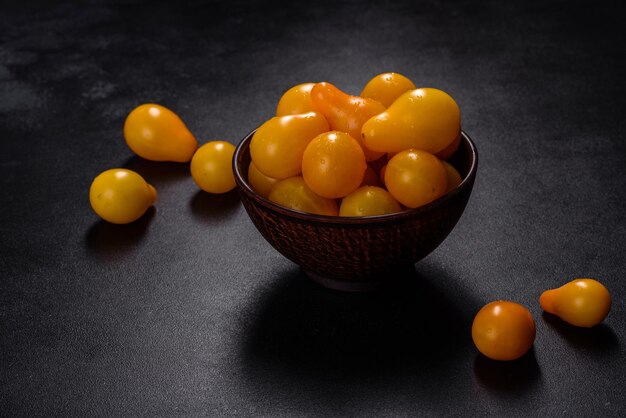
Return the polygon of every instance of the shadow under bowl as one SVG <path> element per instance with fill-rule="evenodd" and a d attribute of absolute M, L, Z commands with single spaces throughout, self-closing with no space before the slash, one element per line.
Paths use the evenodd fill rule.
<path fill-rule="evenodd" d="M 478 158 L 476 147 L 468 135 L 463 131 L 460 147 L 448 161 L 461 173 L 462 181 L 457 188 L 427 205 L 393 214 L 363 217 L 346 217 L 317 215 L 293 210 L 274 203 L 254 192 L 247 180 L 247 172 L 251 159 L 249 146 L 255 131 L 251 131 L 237 146 L 233 160 L 233 168 L 242 203 L 254 225 L 268 242 L 280 253 L 303 268 L 309 277 L 323 286 L 343 291 L 368 291 L 393 284 L 395 277 L 407 277 L 402 272 L 414 268 L 414 264 L 425 257 L 438 247 L 453 229 L 464 211 L 472 190 L 476 174 Z"/>

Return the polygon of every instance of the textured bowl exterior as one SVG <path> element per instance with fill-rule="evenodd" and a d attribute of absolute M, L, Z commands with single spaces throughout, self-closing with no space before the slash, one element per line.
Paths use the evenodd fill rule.
<path fill-rule="evenodd" d="M 343 288 L 335 283 L 345 283 L 348 291 L 353 284 L 381 283 L 391 279 L 389 272 L 401 268 L 412 265 L 431 253 L 447 236 L 455 226 L 466 206 L 474 183 L 477 166 L 477 152 L 470 138 L 463 132 L 461 145 L 451 160 L 464 179 L 457 189 L 422 207 L 405 211 L 400 213 L 362 218 L 352 217 L 337 217 L 307 214 L 280 206 L 256 194 L 247 183 L 247 171 L 251 160 L 249 146 L 254 130 L 243 139 L 236 149 L 233 161 L 235 177 L 242 202 L 253 223 L 267 241 L 280 253 L 303 268 L 313 279 L 324 284 L 336 282 L 328 287 Z"/>

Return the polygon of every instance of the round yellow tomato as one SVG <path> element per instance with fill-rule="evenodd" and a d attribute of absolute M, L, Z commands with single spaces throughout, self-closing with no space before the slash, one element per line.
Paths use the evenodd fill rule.
<path fill-rule="evenodd" d="M 384 175 L 384 183 L 391 194 L 403 205 L 410 208 L 415 208 L 431 202 L 447 192 L 447 175 L 446 170 L 440 160 L 433 155 L 425 151 L 410 149 L 396 154 L 387 164 Z"/>
<path fill-rule="evenodd" d="M 477 314 L 472 325 L 472 338 L 478 350 L 484 355 L 492 359 L 508 361 L 520 358 L 532 347 L 536 333 L 535 323 L 528 309 L 517 303 L 506 301 L 496 301 L 485 305 Z"/>
<path fill-rule="evenodd" d="M 344 197 L 356 190 L 362 182 L 367 165 L 363 151 L 358 142 L 347 133 L 336 131 L 331 131 L 319 135 L 312 140 L 305 149 L 302 160 L 302 173 L 304 180 L 309 188 L 318 195 L 331 199 Z"/>
<path fill-rule="evenodd" d="M 260 172 L 252 161 L 249 166 L 248 175 L 248 181 L 253 190 L 257 193 L 263 197 L 267 198 L 273 186 L 279 182 L 280 180 L 273 178 L 267 176 Z"/>
<path fill-rule="evenodd" d="M 191 175 L 196 184 L 203 190 L 210 193 L 218 194 L 225 193 L 234 189 L 236 185 L 232 168 L 232 160 L 235 149 L 234 145 L 224 141 L 211 141 L 201 146 L 194 155 L 191 161 Z"/>
<path fill-rule="evenodd" d="M 337 204 L 333 199 L 329 199 L 319 196 L 309 189 L 301 176 L 297 176 L 279 181 L 271 190 L 268 198 L 272 201 L 288 208 L 304 212 L 321 215 L 338 216 L 338 211 Z"/>
<path fill-rule="evenodd" d="M 400 96 L 405 92 L 416 89 L 415 85 L 410 79 L 400 74 L 391 72 L 377 75 L 368 82 L 360 94 L 361 97 L 373 99 L 388 107 Z"/>
<path fill-rule="evenodd" d="M 284 179 L 301 174 L 303 153 L 310 141 L 318 135 L 329 130 L 329 124 L 321 113 L 309 112 L 302 114 L 275 117 L 267 121 L 256 130 L 251 141 L 250 150 L 252 159 L 258 169 L 267 176 L 278 179 Z"/>
<path fill-rule="evenodd" d="M 452 165 L 445 161 L 441 160 L 441 162 L 446 170 L 447 178 L 447 188 L 446 193 L 451 191 L 455 189 L 459 186 L 462 181 L 460 174 L 458 172 Z"/>
<path fill-rule="evenodd" d="M 315 83 L 302 83 L 291 88 L 284 93 L 279 101 L 276 112 L 276 116 L 281 116 L 305 113 L 316 110 L 312 100 L 310 92 Z"/>
<path fill-rule="evenodd" d="M 352 216 L 356 217 L 380 215 L 399 212 L 402 210 L 400 205 L 389 192 L 379 187 L 371 186 L 363 186 L 342 199 L 339 212 L 340 216 Z"/>
<path fill-rule="evenodd" d="M 118 168 L 105 171 L 96 177 L 92 182 L 89 193 L 90 202 L 93 209 L 102 219 L 115 224 L 126 224 L 134 221 L 141 217 L 149 207 L 156 203 L 157 193 L 154 187 L 149 184 L 137 173 L 131 170 Z"/>
<path fill-rule="evenodd" d="M 198 146 L 197 140 L 185 125 L 178 115 L 165 107 L 155 104 L 143 104 L 134 109 L 127 117 L 124 126 L 124 136 L 128 145 L 134 153 L 145 159 L 156 161 L 189 162 Z"/>
<path fill-rule="evenodd" d="M 566 322 L 573 325 L 581 327 L 591 327 L 602 322 L 609 312 L 611 307 L 611 297 L 607 288 L 599 282 L 593 279 L 587 278 L 573 280 L 559 288 L 545 291 L 540 298 L 540 304 L 545 311 L 556 315 Z"/>

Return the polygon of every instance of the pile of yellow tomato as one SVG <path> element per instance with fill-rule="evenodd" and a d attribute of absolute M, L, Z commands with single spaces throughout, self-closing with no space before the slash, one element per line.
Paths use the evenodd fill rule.
<path fill-rule="evenodd" d="M 415 208 L 431 202 L 457 187 L 461 182 L 461 177 L 455 168 L 446 161 L 458 148 L 461 136 L 460 110 L 453 98 L 441 90 L 430 88 L 417 88 L 410 79 L 398 73 L 383 73 L 371 79 L 358 97 L 349 95 L 328 82 L 299 84 L 285 92 L 278 103 L 276 116 L 262 124 L 253 135 L 250 146 L 251 162 L 248 173 L 248 182 L 257 193 L 280 205 L 304 212 L 324 215 L 369 216 L 399 212 L 406 208 Z"/>
<path fill-rule="evenodd" d="M 164 107 L 156 104 L 143 104 L 131 111 L 124 124 L 124 136 L 127 144 L 134 153 L 145 159 L 153 161 L 169 161 L 185 163 L 191 161 L 190 169 L 192 178 L 202 190 L 212 193 L 225 193 L 236 188 L 231 164 L 235 148 L 231 143 L 224 141 L 211 141 L 199 147 L 196 139 L 177 114 Z M 133 222 L 143 215 L 149 207 L 156 203 L 157 191 L 136 172 L 121 168 L 115 168 L 103 172 L 93 180 L 90 190 L 90 202 L 93 209 L 101 218 L 112 223 L 123 224 Z"/>
<path fill-rule="evenodd" d="M 412 81 L 398 73 L 384 73 L 370 80 L 359 96 L 351 96 L 327 82 L 300 84 L 286 91 L 279 101 L 275 116 L 260 126 L 253 135 L 250 146 L 251 162 L 248 172 L 248 182 L 258 194 L 276 203 L 295 210 L 321 215 L 370 216 L 399 212 L 406 208 L 415 208 L 431 202 L 457 187 L 462 180 L 455 168 L 447 162 L 461 142 L 460 111 L 455 101 L 445 92 L 430 88 L 416 88 Z M 145 104 L 136 108 L 127 116 L 124 126 L 124 136 L 129 148 L 139 156 L 152 161 L 190 162 L 191 177 L 201 189 L 210 193 L 226 193 L 236 187 L 231 165 L 235 147 L 227 141 L 210 141 L 199 148 L 196 138 L 174 112 L 160 105 Z M 477 313 L 472 326 L 472 338 L 479 351 L 489 358 L 500 360 L 514 360 L 524 355 L 532 346 L 536 334 L 535 323 L 527 308 L 511 301 L 496 301 L 486 305 Z M 104 220 L 118 224 L 130 223 L 140 218 L 157 199 L 157 191 L 137 173 L 123 168 L 105 170 L 93 180 L 89 195 L 92 208 Z M 600 323 L 607 315 L 611 306 L 611 295 L 602 284 L 592 279 L 577 279 L 559 288 L 546 291 L 540 296 L 540 305 L 546 311 L 575 326 L 590 327 Z"/>

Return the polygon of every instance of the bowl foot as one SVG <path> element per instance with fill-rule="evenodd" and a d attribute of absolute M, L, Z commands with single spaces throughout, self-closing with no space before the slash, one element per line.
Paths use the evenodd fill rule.
<path fill-rule="evenodd" d="M 322 275 L 302 268 L 303 272 L 313 281 L 322 286 L 330 289 L 347 292 L 372 292 L 395 287 L 415 276 L 415 265 L 410 265 L 404 267 L 395 269 L 384 274 L 370 278 L 355 280 L 335 278 Z"/>

